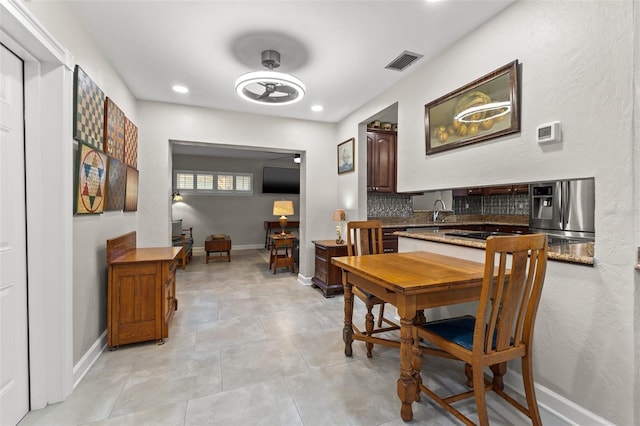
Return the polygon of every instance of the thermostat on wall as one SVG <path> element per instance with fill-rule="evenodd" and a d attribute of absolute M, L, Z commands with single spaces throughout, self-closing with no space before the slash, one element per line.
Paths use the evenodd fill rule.
<path fill-rule="evenodd" d="M 538 143 L 559 142 L 561 139 L 561 124 L 559 121 L 555 121 L 555 122 L 544 124 L 537 127 L 537 132 L 536 139 Z"/>

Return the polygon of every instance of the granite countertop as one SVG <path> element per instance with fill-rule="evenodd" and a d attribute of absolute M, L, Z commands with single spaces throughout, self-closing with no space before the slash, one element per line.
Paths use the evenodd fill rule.
<path fill-rule="evenodd" d="M 443 227 L 450 228 L 462 225 L 490 225 L 529 226 L 528 215 L 456 215 L 446 212 L 441 214 L 438 221 L 434 222 L 432 219 L 432 212 L 419 212 L 410 217 L 377 217 L 368 219 L 376 219 L 381 221 L 384 228 L 393 228 L 398 227 L 402 228 L 431 227 Z"/>
<path fill-rule="evenodd" d="M 548 247 L 548 257 L 549 260 L 559 261 L 593 266 L 594 262 L 594 242 L 571 244 L 566 244 Z M 411 238 L 463 246 L 481 249 L 485 249 L 485 240 L 476 240 L 460 237 L 445 235 L 445 231 L 435 230 L 426 230 L 419 232 L 408 232 L 400 231 L 394 232 L 394 235 Z M 450 232 L 451 228 L 447 227 L 446 232 Z"/>

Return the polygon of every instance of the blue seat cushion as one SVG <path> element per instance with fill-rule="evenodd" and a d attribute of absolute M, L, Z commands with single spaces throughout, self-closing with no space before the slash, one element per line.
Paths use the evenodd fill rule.
<path fill-rule="evenodd" d="M 466 349 L 471 350 L 473 345 L 473 336 L 475 324 L 475 317 L 468 315 L 460 317 L 434 321 L 420 325 L 420 327 L 440 336 L 445 339 L 453 342 Z"/>
<path fill-rule="evenodd" d="M 439 320 L 420 325 L 420 327 L 440 336 L 447 340 L 451 341 L 468 350 L 472 350 L 473 344 L 473 337 L 476 320 L 474 316 L 467 315 L 461 317 Z M 497 330 L 495 330 L 492 342 L 492 349 L 496 348 Z M 513 345 L 514 341 L 512 337 L 509 344 Z"/>

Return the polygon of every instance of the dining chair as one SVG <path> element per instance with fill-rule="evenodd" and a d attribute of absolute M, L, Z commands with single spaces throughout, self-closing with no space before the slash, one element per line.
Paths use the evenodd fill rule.
<path fill-rule="evenodd" d="M 376 254 L 383 254 L 383 240 L 382 223 L 378 220 L 369 220 L 367 221 L 352 221 L 347 223 L 347 250 L 348 256 L 354 256 Z M 384 317 L 384 308 L 385 302 L 378 297 L 354 285 L 351 292 L 365 303 L 367 311 L 365 318 L 365 332 L 363 332 L 353 325 L 355 332 L 369 336 L 376 334 L 399 329 L 399 325 Z M 366 341 L 367 357 L 372 358 L 373 342 Z M 377 304 L 379 308 L 377 327 L 375 327 L 375 318 L 372 311 Z M 399 347 L 399 342 L 393 342 L 393 346 Z M 383 323 L 387 325 L 383 328 Z"/>
<path fill-rule="evenodd" d="M 534 324 L 545 277 L 547 257 L 547 238 L 545 234 L 528 234 L 530 235 L 489 237 L 486 241 L 484 276 L 476 314 L 428 322 L 413 326 L 413 369 L 418 388 L 416 400 L 420 399 L 420 390 L 468 426 L 473 425 L 472 421 L 451 405 L 463 399 L 475 397 L 479 425 L 489 425 L 485 393 L 492 390 L 528 417 L 534 425 L 542 425 L 535 394 L 532 359 Z M 445 356 L 460 360 L 471 366 L 473 390 L 444 397 L 438 395 L 423 383 L 420 374 L 422 362 L 421 340 L 434 346 Z M 495 385 L 484 377 L 484 367 L 504 366 L 508 360 L 521 359 L 523 381 L 527 407 L 504 392 L 503 386 Z M 508 259 L 512 262 L 508 268 Z"/>
<path fill-rule="evenodd" d="M 295 239 L 295 237 L 291 235 L 286 235 L 288 236 L 272 238 L 269 267 L 273 266 L 273 274 L 276 274 L 278 268 L 290 268 L 292 273 L 295 273 L 294 267 L 295 263 L 293 255 Z"/>

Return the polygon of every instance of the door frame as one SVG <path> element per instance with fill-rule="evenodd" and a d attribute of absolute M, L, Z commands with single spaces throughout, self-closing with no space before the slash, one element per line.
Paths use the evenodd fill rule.
<path fill-rule="evenodd" d="M 29 355 L 30 409 L 37 409 L 65 399 L 73 390 L 73 341 L 72 302 L 73 280 L 72 265 L 73 213 L 72 209 L 73 161 L 72 124 L 73 63 L 71 54 L 50 35 L 19 0 L 0 0 L 0 41 L 24 61 L 25 119 L 25 171 L 26 195 Z"/>

